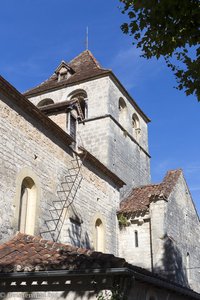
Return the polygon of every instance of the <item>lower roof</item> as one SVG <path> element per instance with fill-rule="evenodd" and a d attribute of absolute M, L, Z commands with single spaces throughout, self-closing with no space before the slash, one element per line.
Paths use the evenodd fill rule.
<path fill-rule="evenodd" d="M 200 299 L 200 294 L 197 293 L 188 288 L 183 287 L 142 268 L 128 264 L 123 258 L 117 257 L 112 254 L 107 254 L 94 251 L 90 249 L 82 248 L 46 240 L 39 236 L 34 236 L 18 233 L 10 240 L 0 246 L 0 281 L 6 281 L 6 279 L 15 281 L 18 278 L 28 278 L 32 277 L 36 278 L 47 276 L 72 276 L 76 274 L 83 276 L 86 274 L 97 274 L 107 276 L 113 276 L 121 274 L 125 274 L 132 277 L 136 280 L 141 281 L 169 290 L 176 292 L 180 294 L 192 297 L 192 299 Z"/>
<path fill-rule="evenodd" d="M 182 169 L 178 169 L 176 170 L 172 170 L 168 171 L 162 182 L 158 184 L 151 184 L 138 187 L 132 189 L 132 190 L 126 198 L 122 200 L 118 213 L 129 214 L 131 214 L 139 212 L 144 212 L 148 211 L 151 201 L 154 201 L 161 198 L 167 200 L 177 182 L 177 181 L 182 173 Z"/>

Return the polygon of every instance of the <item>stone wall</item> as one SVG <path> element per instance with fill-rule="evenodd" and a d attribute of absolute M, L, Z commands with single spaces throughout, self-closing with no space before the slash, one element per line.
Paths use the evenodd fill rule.
<path fill-rule="evenodd" d="M 200 256 L 200 250 L 199 246 L 200 236 L 200 232 L 199 219 L 190 194 L 186 183 L 182 175 L 181 175 L 172 192 L 167 200 L 160 200 L 156 202 L 152 202 L 150 206 L 152 235 L 152 246 L 154 271 L 164 275 L 171 280 L 178 283 L 191 288 L 199 292 L 200 288 L 199 284 L 200 280 L 199 266 Z"/>
<path fill-rule="evenodd" d="M 55 206 L 55 200 L 60 205 L 65 195 L 63 189 L 66 190 L 63 184 L 68 174 L 74 159 L 76 165 L 76 156 L 72 151 L 59 137 L 55 137 L 51 131 L 43 128 L 39 120 L 34 119 L 28 114 L 23 111 L 11 100 L 0 94 L 0 177 L 0 199 L 1 207 L 0 211 L 1 217 L 0 221 L 1 229 L 0 236 L 1 242 L 9 239 L 17 231 L 18 227 L 19 205 L 22 180 L 26 177 L 31 177 L 36 184 L 37 192 L 37 216 L 35 230 L 35 234 L 43 233 L 43 237 L 49 239 L 53 238 L 52 234 L 45 232 L 54 228 L 54 222 L 48 222 L 49 230 L 47 227 L 47 220 L 56 219 L 51 216 L 50 212 Z M 112 228 L 116 228 L 116 213 L 119 203 L 119 193 L 117 188 L 109 178 L 95 168 L 85 158 L 80 174 L 82 180 L 79 185 L 72 202 L 67 204 L 76 211 L 82 221 L 81 226 L 80 245 L 93 247 L 95 218 L 98 217 L 103 219 L 105 226 L 105 241 L 106 247 L 104 251 L 117 254 L 117 232 Z M 60 233 L 59 238 L 62 242 L 66 242 L 70 235 L 65 232 L 66 226 Z M 71 241 L 73 244 L 73 235 Z"/>
<path fill-rule="evenodd" d="M 120 124 L 120 113 L 118 105 L 119 105 L 119 99 L 122 98 L 126 105 L 126 116 L 124 121 L 123 124 L 121 124 L 124 128 L 133 138 L 137 139 L 141 147 L 143 147 L 146 152 L 148 152 L 148 129 L 147 124 L 143 117 L 142 116 L 134 107 L 132 100 L 129 100 L 126 95 L 124 91 L 117 86 L 111 79 L 109 82 L 109 92 L 108 109 L 108 113 L 112 115 L 116 121 L 117 120 Z M 137 114 L 141 131 L 138 139 L 136 138 L 136 134 L 133 128 L 132 119 L 133 114 Z"/>
<path fill-rule="evenodd" d="M 79 84 L 43 94 L 29 99 L 36 105 L 44 98 L 51 98 L 55 103 L 65 101 L 70 98 L 74 91 L 81 90 L 85 90 L 88 97 L 88 120 L 84 123 L 78 125 L 78 139 L 80 144 L 84 146 L 88 150 L 126 183 L 126 186 L 121 191 L 121 197 L 128 193 L 131 188 L 142 184 L 146 184 L 150 182 L 150 158 L 148 154 L 148 141 L 147 124 L 142 115 L 135 109 L 133 104 L 128 99 L 123 91 L 108 77 L 92 80 Z M 126 104 L 127 114 L 123 124 L 120 122 L 119 99 L 123 98 Z M 137 139 L 136 132 L 132 125 L 132 116 L 135 112 L 139 119 L 140 127 L 141 131 Z M 56 116 L 53 120 L 63 127 L 60 123 L 60 119 Z"/>
<path fill-rule="evenodd" d="M 167 270 L 170 277 L 172 272 L 176 271 L 176 275 L 174 275 L 174 280 L 187 285 L 187 284 L 193 289 L 200 292 L 200 264 L 199 266 L 200 258 L 200 227 L 199 218 L 186 183 L 184 177 L 181 175 L 169 199 L 165 216 L 165 228 L 169 238 L 165 242 L 165 251 L 171 250 L 171 256 L 169 256 L 167 262 L 165 259 L 165 264 L 168 264 Z M 171 259 L 177 260 L 173 264 Z"/>
<path fill-rule="evenodd" d="M 141 223 L 135 220 L 135 222 L 126 227 L 122 227 L 119 233 L 119 242 L 120 240 L 119 248 L 119 252 L 120 256 L 125 258 L 129 263 L 142 267 L 146 269 L 151 270 L 152 265 L 151 267 L 152 262 L 151 260 L 150 229 L 150 224 L 149 219 L 146 219 L 145 221 Z M 138 247 L 136 247 L 135 240 L 135 231 L 137 231 L 138 239 Z"/>
<path fill-rule="evenodd" d="M 106 114 L 108 110 L 108 92 L 109 78 L 107 77 L 97 79 L 70 86 L 56 90 L 47 92 L 45 92 L 41 95 L 36 96 L 29 98 L 29 99 L 32 103 L 36 105 L 42 100 L 46 98 L 48 98 L 52 99 L 55 103 L 59 103 L 70 99 L 71 95 L 75 92 L 80 90 L 84 90 L 87 94 L 88 100 L 88 118 L 96 117 L 97 116 Z"/>
<path fill-rule="evenodd" d="M 126 194 L 134 187 L 145 184 L 150 181 L 149 170 L 149 158 L 143 150 L 128 136 L 124 132 L 119 125 L 114 122 L 109 116 L 105 118 L 97 119 L 85 122 L 85 124 L 79 124 L 78 137 L 80 139 L 80 143 L 87 149 L 95 156 L 101 160 L 111 171 L 119 176 L 126 184 L 122 190 L 121 188 L 121 198 Z"/>

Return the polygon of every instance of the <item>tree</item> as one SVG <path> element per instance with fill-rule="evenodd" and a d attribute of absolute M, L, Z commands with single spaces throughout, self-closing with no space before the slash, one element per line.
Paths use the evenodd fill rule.
<path fill-rule="evenodd" d="M 133 43 L 142 50 L 142 57 L 149 59 L 153 57 L 159 58 L 164 57 L 168 67 L 170 67 L 174 73 L 178 84 L 176 89 L 185 90 L 186 95 L 194 94 L 200 102 L 200 0 L 120 0 L 123 4 L 122 13 L 127 14 L 129 18 L 129 22 L 123 24 L 121 28 L 124 33 L 129 34 L 133 37 Z"/>

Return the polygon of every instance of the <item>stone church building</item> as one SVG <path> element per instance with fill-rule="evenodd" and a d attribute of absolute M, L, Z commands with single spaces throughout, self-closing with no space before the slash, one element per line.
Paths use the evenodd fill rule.
<path fill-rule="evenodd" d="M 144 113 L 122 85 L 111 70 L 102 68 L 89 50 L 83 52 L 68 63 L 62 61 L 49 79 L 22 94 L 0 76 L 0 217 L 0 296 L 4 299 L 40 298 L 45 299 L 110 299 L 109 292 L 118 295 L 115 299 L 151 300 L 200 299 L 200 232 L 199 219 L 186 182 L 182 170 L 169 170 L 160 184 L 152 184 L 150 173 L 150 156 L 148 146 L 148 116 Z"/>

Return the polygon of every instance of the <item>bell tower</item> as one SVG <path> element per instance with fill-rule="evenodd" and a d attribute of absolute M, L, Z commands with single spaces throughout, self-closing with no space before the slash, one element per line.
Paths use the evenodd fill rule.
<path fill-rule="evenodd" d="M 102 68 L 90 51 L 86 50 L 72 60 L 68 63 L 62 61 L 54 73 L 49 79 L 38 86 L 26 92 L 25 95 L 36 105 L 65 131 L 73 137 L 77 146 L 82 146 L 127 184 L 120 192 L 123 197 L 132 187 L 150 183 L 150 157 L 148 151 L 148 130 L 147 125 L 150 120 L 139 107 L 116 77 L 111 70 Z M 49 104 L 43 106 L 39 105 L 47 98 Z"/>

